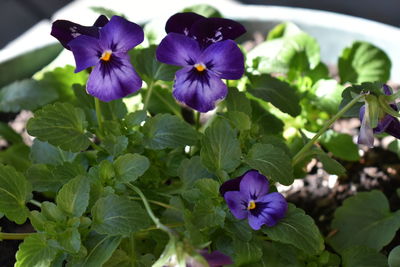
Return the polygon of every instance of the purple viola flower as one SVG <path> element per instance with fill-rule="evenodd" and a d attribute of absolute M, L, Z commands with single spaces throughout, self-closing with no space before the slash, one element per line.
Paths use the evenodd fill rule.
<path fill-rule="evenodd" d="M 79 72 L 90 67 L 94 67 L 89 77 L 86 89 L 89 94 L 101 100 L 106 102 L 124 97 L 127 95 L 135 92 L 141 88 L 142 81 L 134 69 L 130 62 L 130 58 L 127 52 L 142 42 L 144 38 L 144 34 L 142 28 L 137 24 L 130 22 L 119 16 L 114 16 L 104 26 L 98 29 L 98 36 L 89 34 L 80 34 L 67 43 L 68 48 L 73 52 L 76 63 L 76 68 L 75 72 Z M 92 29 L 93 34 L 96 29 Z"/>
<path fill-rule="evenodd" d="M 177 13 L 168 20 L 166 27 L 168 34 L 161 42 L 156 53 L 157 59 L 161 62 L 172 65 L 180 66 L 183 68 L 176 72 L 173 93 L 175 99 L 200 112 L 206 112 L 213 109 L 217 101 L 224 99 L 227 94 L 227 85 L 220 79 L 240 79 L 244 72 L 244 58 L 241 51 L 235 42 L 231 40 L 245 32 L 243 26 L 238 23 L 231 20 L 215 18 L 205 18 L 194 13 Z"/>
<path fill-rule="evenodd" d="M 103 15 L 100 15 L 92 26 L 83 26 L 72 22 L 67 20 L 58 20 L 53 22 L 52 26 L 51 35 L 57 39 L 66 49 L 70 50 L 68 43 L 77 37 L 81 35 L 85 35 L 90 36 L 97 38 L 99 37 L 99 30 L 106 25 L 109 21 L 107 17 Z"/>
<path fill-rule="evenodd" d="M 379 134 L 385 132 L 389 134 L 398 139 L 400 139 L 400 123 L 398 119 L 386 113 L 378 122 L 378 124 L 375 128 L 371 128 L 370 123 L 369 112 L 365 112 L 368 108 L 367 102 L 365 106 L 364 104 L 360 109 L 360 113 L 359 115 L 361 123 L 360 131 L 358 139 L 358 144 L 362 144 L 369 147 L 373 147 L 374 141 L 374 134 Z M 392 93 L 391 89 L 387 85 L 383 85 L 383 90 L 386 95 L 391 95 Z M 398 107 L 394 104 L 390 104 L 391 108 L 396 111 L 398 111 Z"/>
<path fill-rule="evenodd" d="M 221 185 L 220 191 L 233 215 L 238 219 L 243 219 L 248 218 L 249 225 L 255 230 L 259 230 L 264 224 L 270 227 L 274 226 L 277 222 L 285 216 L 288 206 L 286 199 L 279 192 L 268 193 L 269 189 L 269 182 L 266 177 L 261 174 L 258 171 L 252 170 L 246 173 L 242 176 L 227 182 Z"/>

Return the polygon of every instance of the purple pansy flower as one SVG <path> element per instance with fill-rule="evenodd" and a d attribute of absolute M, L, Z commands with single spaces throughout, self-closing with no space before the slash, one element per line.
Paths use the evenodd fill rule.
<path fill-rule="evenodd" d="M 242 176 L 228 181 L 221 185 L 220 191 L 233 215 L 238 219 L 243 219 L 248 218 L 249 225 L 255 230 L 259 230 L 264 224 L 270 227 L 273 226 L 281 219 L 285 216 L 288 206 L 286 199 L 279 192 L 268 193 L 269 189 L 269 183 L 266 177 L 261 174 L 258 171 L 252 170 L 246 173 Z"/>
<path fill-rule="evenodd" d="M 173 94 L 176 99 L 190 107 L 201 112 L 206 112 L 213 109 L 217 101 L 225 98 L 227 94 L 227 87 L 221 79 L 240 79 L 244 72 L 244 58 L 242 53 L 237 44 L 230 38 L 235 38 L 240 35 L 245 31 L 242 25 L 230 20 L 213 18 L 205 18 L 194 13 L 178 13 L 170 18 L 167 23 L 166 30 L 169 34 L 161 41 L 156 53 L 157 59 L 161 62 L 172 65 L 180 66 L 183 68 L 176 72 Z"/>
<path fill-rule="evenodd" d="M 130 22 L 119 16 L 114 16 L 103 27 L 97 28 L 99 36 L 93 35 L 97 29 L 91 29 L 91 34 L 80 34 L 67 43 L 68 48 L 73 52 L 76 63 L 76 68 L 75 72 L 79 72 L 87 68 L 94 66 L 88 80 L 86 89 L 89 94 L 101 100 L 106 102 L 124 97 L 127 95 L 135 92 L 141 88 L 142 81 L 134 69 L 130 62 L 130 58 L 127 52 L 142 42 L 144 38 L 144 34 L 142 28 L 137 24 Z"/>
<path fill-rule="evenodd" d="M 374 139 L 374 134 L 379 134 L 385 132 L 389 134 L 398 139 L 400 139 L 400 123 L 398 119 L 388 114 L 386 114 L 378 121 L 378 125 L 372 129 L 370 125 L 370 121 L 369 114 L 365 112 L 368 105 L 366 104 L 360 108 L 360 115 L 361 126 L 359 135 L 358 140 L 358 144 L 362 144 L 369 147 L 373 147 Z M 387 85 L 383 85 L 383 90 L 386 95 L 390 95 L 393 93 Z M 393 110 L 398 111 L 398 107 L 394 104 L 390 104 Z"/>
<path fill-rule="evenodd" d="M 232 259 L 228 256 L 218 251 L 214 251 L 210 253 L 205 249 L 203 249 L 197 252 L 206 260 L 209 266 L 210 267 L 218 267 L 226 265 L 233 264 L 233 263 Z M 186 266 L 189 267 L 205 267 L 202 263 L 198 262 L 195 258 L 191 257 L 186 261 Z"/>

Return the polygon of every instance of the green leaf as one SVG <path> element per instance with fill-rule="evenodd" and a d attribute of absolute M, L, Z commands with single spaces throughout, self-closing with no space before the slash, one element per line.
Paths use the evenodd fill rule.
<path fill-rule="evenodd" d="M 178 169 L 178 175 L 182 182 L 185 189 L 189 189 L 193 186 L 196 181 L 202 178 L 212 177 L 213 175 L 209 172 L 207 170 L 201 163 L 201 161 L 199 156 L 195 156 L 191 158 L 183 160 L 180 165 Z"/>
<path fill-rule="evenodd" d="M 77 253 L 78 253 L 81 247 L 81 239 L 80 234 L 77 228 L 72 228 L 70 227 L 60 234 L 59 234 L 57 239 L 60 244 L 67 252 L 72 254 Z"/>
<path fill-rule="evenodd" d="M 165 64 L 158 61 L 155 54 L 157 46 L 153 45 L 146 48 L 132 50 L 131 55 L 133 64 L 136 70 L 144 80 L 149 82 L 154 81 L 160 80 L 165 81 L 170 81 L 174 80 L 175 72 L 180 68 L 175 66 Z"/>
<path fill-rule="evenodd" d="M 389 144 L 388 149 L 393 152 L 396 153 L 399 158 L 400 158 L 400 141 L 396 139 L 397 140 L 394 140 Z"/>
<path fill-rule="evenodd" d="M 0 136 L 8 142 L 15 144 L 19 143 L 23 143 L 23 141 L 21 135 L 20 135 L 6 123 L 4 122 L 0 122 Z"/>
<path fill-rule="evenodd" d="M 69 151 L 64 151 L 59 148 L 52 145 L 47 142 L 43 142 L 37 139 L 34 139 L 33 144 L 31 148 L 30 157 L 33 163 L 38 163 L 54 165 L 58 165 L 64 162 L 69 161 L 73 161 L 78 153 L 67 152 Z"/>
<path fill-rule="evenodd" d="M 387 259 L 384 255 L 368 247 L 357 246 L 355 247 L 351 247 L 345 250 L 342 255 L 343 267 L 388 267 Z"/>
<path fill-rule="evenodd" d="M 287 37 L 285 41 L 281 51 L 280 50 L 279 57 L 285 62 L 292 62 L 293 58 L 297 55 L 303 53 L 306 57 L 308 59 L 308 63 L 311 69 L 317 66 L 320 61 L 320 48 L 318 43 L 315 38 L 306 33 L 303 32 L 292 36 Z"/>
<path fill-rule="evenodd" d="M 1 89 L 0 94 L 0 111 L 7 112 L 18 112 L 23 109 L 28 110 L 34 110 L 57 99 L 58 95 L 54 89 L 43 87 L 36 81 L 31 79 L 26 79 L 28 80 L 17 81 Z"/>
<path fill-rule="evenodd" d="M 77 259 L 73 260 L 69 266 L 78 267 L 98 267 L 103 265 L 112 255 L 115 250 L 119 245 L 121 241 L 121 236 L 116 236 L 100 235 L 94 232 L 90 232 L 88 238 L 84 245 L 87 248 L 88 252 L 86 257 L 82 259 Z"/>
<path fill-rule="evenodd" d="M 140 110 L 133 112 L 126 115 L 124 119 L 124 122 L 127 128 L 133 127 L 135 126 L 139 126 L 142 122 L 146 121 L 147 117 L 147 112 L 144 110 Z"/>
<path fill-rule="evenodd" d="M 251 101 L 252 107 L 252 127 L 254 131 L 258 131 L 261 136 L 266 135 L 279 135 L 282 133 L 284 125 L 282 121 L 273 115 L 263 107 L 256 101 Z"/>
<path fill-rule="evenodd" d="M 388 262 L 390 267 L 393 267 L 400 266 L 400 245 L 398 246 L 397 246 L 391 250 L 389 255 L 388 258 Z"/>
<path fill-rule="evenodd" d="M 220 184 L 216 181 L 212 179 L 206 178 L 198 180 L 197 180 L 194 185 L 195 187 L 199 189 L 199 190 L 203 196 L 203 198 L 212 199 L 219 198 L 220 196 L 219 190 Z"/>
<path fill-rule="evenodd" d="M 247 264 L 258 261 L 262 256 L 263 255 L 262 251 L 260 247 L 257 243 L 253 242 L 244 242 L 238 239 L 234 239 L 233 246 L 235 252 L 234 255 L 234 261 L 236 266 L 240 266 L 246 264 Z"/>
<path fill-rule="evenodd" d="M 340 85 L 337 81 L 332 79 L 328 80 L 323 80 L 318 81 L 312 88 L 311 90 L 315 92 L 316 99 L 317 100 L 313 101 L 318 108 L 327 112 L 331 114 L 334 114 L 338 112 L 339 107 L 341 100 L 341 95 L 344 89 L 344 87 Z"/>
<path fill-rule="evenodd" d="M 353 141 L 351 136 L 347 134 L 339 133 L 332 130 L 329 130 L 322 135 L 320 139 L 320 143 L 329 151 L 336 157 L 344 160 L 351 161 L 357 161 L 361 158 L 358 153 L 358 147 Z"/>
<path fill-rule="evenodd" d="M 29 78 L 34 74 L 50 63 L 64 48 L 59 44 L 51 44 L 41 48 L 31 51 L 1 63 L 0 66 L 0 87 L 1 87 L 14 81 Z"/>
<path fill-rule="evenodd" d="M 121 136 L 107 135 L 103 140 L 102 145 L 109 154 L 115 157 L 123 153 L 123 151 L 127 148 L 129 140 L 126 136 Z"/>
<path fill-rule="evenodd" d="M 0 165 L 0 212 L 4 213 L 9 220 L 14 221 L 19 224 L 24 223 L 29 215 L 29 211 L 25 204 L 25 203 L 32 198 L 31 189 L 31 185 L 22 174 L 16 171 L 13 167 L 9 166 Z"/>
<path fill-rule="evenodd" d="M 221 170 L 228 172 L 233 171 L 240 163 L 241 151 L 239 142 L 236 137 L 236 133 L 225 119 L 217 117 L 212 124 L 205 131 L 205 133 L 202 139 L 202 145 L 200 153 L 201 160 L 203 164 L 209 171 L 214 172 Z"/>
<path fill-rule="evenodd" d="M 170 89 L 161 87 L 160 85 L 153 85 L 152 95 L 149 101 L 148 107 L 148 111 L 152 114 L 167 113 L 176 115 L 181 117 L 181 108 L 177 102 L 174 98 Z M 143 100 L 147 97 L 148 90 L 141 90 Z"/>
<path fill-rule="evenodd" d="M 25 267 L 29 266 L 36 267 L 46 267 L 51 266 L 51 263 L 55 258 L 58 252 L 56 248 L 50 247 L 48 243 L 44 234 L 39 234 L 35 233 L 28 236 L 20 246 L 18 251 L 16 255 L 16 260 L 15 267 Z"/>
<path fill-rule="evenodd" d="M 272 29 L 268 32 L 267 39 L 268 41 L 285 37 L 288 37 L 293 36 L 302 32 L 298 26 L 290 22 L 284 22 L 286 23 L 281 23 L 277 25 Z"/>
<path fill-rule="evenodd" d="M 247 98 L 245 93 L 243 92 L 238 91 L 238 90 L 239 89 L 230 87 L 228 90 L 228 94 L 226 99 L 225 100 L 227 108 L 229 112 L 233 111 L 237 111 L 242 112 L 248 115 L 251 115 L 252 109 L 250 100 Z"/>
<path fill-rule="evenodd" d="M 210 5 L 204 4 L 197 4 L 199 5 L 194 5 L 183 9 L 183 12 L 192 12 L 196 13 L 205 17 L 217 17 L 221 18 L 222 16 L 220 12 L 217 9 Z"/>
<path fill-rule="evenodd" d="M 218 226 L 222 228 L 224 224 L 226 214 L 222 207 L 216 205 L 212 200 L 208 199 L 202 199 L 195 204 L 193 212 L 194 224 L 201 231 L 213 227 Z"/>
<path fill-rule="evenodd" d="M 84 112 L 78 108 L 74 108 L 70 103 L 57 103 L 53 105 L 48 105 L 36 112 L 34 117 L 28 121 L 27 128 L 29 134 L 35 136 L 42 141 L 46 141 L 53 145 L 58 146 L 62 149 L 67 151 L 78 152 L 86 149 L 90 145 L 90 141 L 88 137 L 88 133 L 85 132 L 86 124 Z"/>
<path fill-rule="evenodd" d="M 132 182 L 134 181 L 144 174 L 145 171 L 149 168 L 150 164 L 149 160 L 144 156 L 137 154 L 125 154 L 117 158 L 114 163 L 114 168 L 117 175 L 117 179 L 121 182 Z"/>
<path fill-rule="evenodd" d="M 266 74 L 263 74 L 258 76 L 251 76 L 250 79 L 251 83 L 248 91 L 253 95 L 265 101 L 269 102 L 283 112 L 287 113 L 294 117 L 300 114 L 301 110 L 299 103 L 299 97 L 297 96 L 296 89 L 291 87 L 288 83 L 285 82 Z"/>
<path fill-rule="evenodd" d="M 226 116 L 231 122 L 235 127 L 237 129 L 241 131 L 250 130 L 251 128 L 251 121 L 248 115 L 242 112 L 236 111 L 232 111 L 227 113 L 226 112 Z"/>
<path fill-rule="evenodd" d="M 338 63 L 340 80 L 343 85 L 346 82 L 356 83 L 369 82 L 385 82 L 390 78 L 391 61 L 383 50 L 369 43 L 358 41 L 352 44 L 352 46 L 344 49 Z"/>
<path fill-rule="evenodd" d="M 71 216 L 78 217 L 82 215 L 85 211 L 88 205 L 89 197 L 90 184 L 88 178 L 80 175 L 75 178 L 71 180 L 61 188 L 57 195 L 56 200 L 58 206 L 68 214 Z"/>
<path fill-rule="evenodd" d="M 41 211 L 42 215 L 46 217 L 49 220 L 56 222 L 60 222 L 65 223 L 67 217 L 66 216 L 62 210 L 55 204 L 53 202 L 43 201 L 41 207 Z"/>
<path fill-rule="evenodd" d="M 269 144 L 254 144 L 246 156 L 245 161 L 250 167 L 255 169 L 259 171 L 267 177 L 284 185 L 288 185 L 292 184 L 294 180 L 293 171 L 291 163 L 291 160 L 283 150 L 279 148 Z"/>
<path fill-rule="evenodd" d="M 30 150 L 28 146 L 23 143 L 18 143 L 8 147 L 6 150 L 0 151 L 0 163 L 7 165 L 13 166 L 15 168 L 19 171 L 24 172 L 31 164 L 31 162 L 29 158 L 29 154 Z"/>
<path fill-rule="evenodd" d="M 330 174 L 334 174 L 339 176 L 344 174 L 346 173 L 346 169 L 338 162 L 330 157 L 324 152 L 321 149 L 317 155 L 317 158 L 323 165 L 324 170 Z"/>
<path fill-rule="evenodd" d="M 149 221 L 148 216 L 143 208 L 136 202 L 128 200 L 127 198 L 114 195 L 110 195 L 99 199 L 92 209 L 93 219 L 93 229 L 100 234 L 117 235 L 129 235 L 129 234 L 143 229 L 149 226 Z"/>
<path fill-rule="evenodd" d="M 342 252 L 353 246 L 361 245 L 379 251 L 393 239 L 400 226 L 400 210 L 395 213 L 390 212 L 389 204 L 385 196 L 382 192 L 374 190 L 370 192 L 363 192 L 356 195 L 345 200 L 342 207 L 338 208 L 335 212 L 334 219 L 332 222 L 332 228 L 339 231 L 328 240 L 332 247 L 337 251 Z"/>
<path fill-rule="evenodd" d="M 168 148 L 175 148 L 182 147 L 186 145 L 195 145 L 198 139 L 198 135 L 196 131 L 188 124 L 177 117 L 169 114 L 159 114 L 150 119 L 146 122 L 143 128 L 144 140 L 145 146 L 150 149 L 157 150 Z"/>
<path fill-rule="evenodd" d="M 287 244 L 290 244 L 301 250 L 306 254 L 311 255 L 318 255 L 324 248 L 324 240 L 319 231 L 319 230 L 314 221 L 310 216 L 306 215 L 302 209 L 296 208 L 293 204 L 289 204 L 288 210 L 286 216 L 278 222 L 278 224 L 272 227 L 264 227 L 262 231 L 272 240 Z"/>

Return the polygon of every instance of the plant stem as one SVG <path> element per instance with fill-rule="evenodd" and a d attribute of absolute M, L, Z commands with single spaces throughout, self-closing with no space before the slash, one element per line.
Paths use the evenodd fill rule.
<path fill-rule="evenodd" d="M 163 207 L 167 209 L 171 209 L 180 210 L 178 209 L 177 208 L 162 202 L 152 200 L 148 200 L 148 202 L 159 206 Z M 137 197 L 129 197 L 130 199 L 135 200 L 141 200 L 141 198 Z"/>
<path fill-rule="evenodd" d="M 137 193 L 140 197 L 142 201 L 149 216 L 152 220 L 158 229 L 162 230 L 171 235 L 175 233 L 169 228 L 160 222 L 160 221 L 154 214 L 146 198 L 139 188 L 129 183 L 126 183 L 127 186 Z"/>
<path fill-rule="evenodd" d="M 196 130 L 199 130 L 201 126 L 200 121 L 200 119 L 201 113 L 197 111 L 195 111 L 195 124 Z"/>
<path fill-rule="evenodd" d="M 30 203 L 40 208 L 41 208 L 41 203 L 33 199 L 29 200 L 29 202 Z"/>
<path fill-rule="evenodd" d="M 305 155 L 308 151 L 314 144 L 317 140 L 326 130 L 330 128 L 330 126 L 346 112 L 356 103 L 366 95 L 364 94 L 360 94 L 355 98 L 351 101 L 344 107 L 333 117 L 328 121 L 325 124 L 305 146 L 293 157 L 292 166 L 296 165 L 301 160 L 302 160 Z"/>
<path fill-rule="evenodd" d="M 100 101 L 98 98 L 94 98 L 95 102 L 95 107 L 96 115 L 99 127 L 100 132 L 102 133 L 103 129 L 103 119 L 101 110 Z"/>
<path fill-rule="evenodd" d="M 3 240 L 22 240 L 29 236 L 29 235 L 33 233 L 6 233 L 0 232 L 0 241 Z"/>
<path fill-rule="evenodd" d="M 152 82 L 154 81 L 150 82 L 148 87 L 147 90 L 148 90 L 146 96 L 144 103 L 143 110 L 147 110 L 148 106 L 152 93 L 154 86 L 154 82 Z"/>

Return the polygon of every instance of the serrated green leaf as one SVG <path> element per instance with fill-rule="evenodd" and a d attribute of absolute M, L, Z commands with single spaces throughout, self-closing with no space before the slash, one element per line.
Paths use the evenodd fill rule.
<path fill-rule="evenodd" d="M 7 165 L 13 166 L 15 168 L 19 171 L 24 172 L 31 165 L 31 161 L 29 159 L 29 154 L 30 150 L 28 146 L 23 143 L 18 143 L 8 147 L 6 150 L 0 151 L 0 163 Z"/>
<path fill-rule="evenodd" d="M 200 157 L 199 156 L 195 156 L 190 159 L 186 159 L 182 161 L 178 169 L 178 175 L 181 180 L 183 184 L 184 188 L 188 189 L 192 188 L 192 187 L 196 181 L 202 178 L 212 177 L 213 175 L 209 172 L 207 170 L 201 163 Z"/>
<path fill-rule="evenodd" d="M 75 178 L 71 180 L 61 188 L 57 195 L 56 200 L 58 206 L 64 211 L 71 216 L 78 217 L 82 215 L 85 211 L 88 205 L 89 198 L 90 184 L 88 178 L 80 175 Z"/>
<path fill-rule="evenodd" d="M 145 146 L 150 149 L 159 150 L 167 148 L 175 148 L 182 147 L 186 145 L 193 145 L 197 143 L 198 137 L 198 133 L 188 124 L 177 117 L 169 114 L 159 114 L 150 119 L 146 122 L 143 128 L 144 140 Z"/>
<path fill-rule="evenodd" d="M 93 219 L 93 229 L 100 234 L 117 235 L 126 235 L 143 229 L 149 226 L 149 221 L 148 216 L 142 207 L 137 202 L 131 201 L 127 198 L 114 195 L 110 195 L 99 199 L 92 209 Z"/>
<path fill-rule="evenodd" d="M 327 112 L 331 114 L 334 114 L 338 112 L 339 107 L 341 100 L 341 95 L 344 89 L 345 88 L 336 81 L 337 80 L 332 79 L 328 80 L 322 79 L 313 85 L 311 90 L 315 92 L 316 100 L 317 101 L 313 101 L 318 108 Z"/>
<path fill-rule="evenodd" d="M 371 248 L 379 251 L 392 240 L 400 226 L 400 212 L 398 211 L 395 213 L 390 212 L 388 201 L 382 192 L 374 190 L 370 192 L 363 192 L 356 195 L 345 200 L 342 206 L 335 211 L 334 219 L 332 222 L 332 228 L 339 231 L 328 240 L 332 247 L 337 251 L 342 252 L 351 247 L 359 245 Z"/>
<path fill-rule="evenodd" d="M 57 99 L 58 95 L 56 91 L 50 88 L 43 87 L 36 81 L 31 79 L 29 80 L 24 80 L 15 82 L 1 89 L 0 94 L 0 111 L 7 112 L 18 112 L 22 110 L 34 110 Z"/>
<path fill-rule="evenodd" d="M 58 165 L 66 161 L 73 161 L 78 153 L 67 152 L 69 151 L 64 151 L 59 148 L 52 145 L 47 142 L 43 142 L 35 138 L 31 147 L 30 157 L 33 163 L 38 163 L 54 165 Z"/>
<path fill-rule="evenodd" d="M 72 254 L 77 253 L 78 253 L 81 247 L 81 239 L 80 234 L 77 228 L 67 228 L 65 231 L 59 234 L 57 239 L 60 244 L 67 252 Z"/>
<path fill-rule="evenodd" d="M 233 111 L 237 111 L 242 112 L 248 115 L 251 115 L 252 109 L 250 100 L 245 96 L 247 95 L 243 92 L 239 92 L 237 88 L 229 88 L 227 97 L 225 100 L 227 108 L 229 112 Z"/>
<path fill-rule="evenodd" d="M 250 130 L 251 128 L 251 121 L 248 115 L 242 112 L 236 111 L 232 111 L 227 113 L 226 112 L 226 117 L 229 119 L 236 129 L 237 129 L 241 131 Z"/>
<path fill-rule="evenodd" d="M 253 95 L 265 101 L 269 102 L 283 112 L 287 113 L 294 117 L 300 114 L 301 110 L 299 103 L 299 97 L 297 96 L 296 89 L 291 87 L 288 83 L 285 82 L 266 74 L 263 74 L 258 76 L 251 76 L 250 79 L 251 83 L 248 91 Z"/>
<path fill-rule="evenodd" d="M 44 201 L 41 206 L 41 211 L 43 215 L 44 216 L 49 220 L 57 222 L 65 222 L 66 220 L 66 216 L 60 208 L 52 202 Z"/>
<path fill-rule="evenodd" d="M 193 212 L 193 219 L 194 217 L 193 224 L 201 231 L 213 227 L 218 226 L 222 228 L 224 224 L 226 214 L 224 210 L 220 206 L 216 206 L 212 200 L 208 199 L 203 199 L 195 204 Z"/>
<path fill-rule="evenodd" d="M 359 246 L 354 246 L 356 247 L 351 247 L 345 250 L 342 255 L 343 267 L 388 267 L 387 259 L 385 256 L 371 248 Z"/>
<path fill-rule="evenodd" d="M 262 136 L 265 135 L 280 135 L 283 131 L 283 129 L 284 125 L 282 121 L 273 115 L 259 104 L 256 100 L 251 102 L 252 106 L 252 128 L 256 131 Z"/>
<path fill-rule="evenodd" d="M 20 246 L 18 251 L 16 255 L 16 260 L 15 267 L 47 267 L 51 266 L 51 263 L 55 258 L 58 252 L 56 248 L 50 247 L 48 243 L 44 234 L 36 234 L 36 233 L 28 236 Z"/>
<path fill-rule="evenodd" d="M 119 155 L 127 148 L 129 140 L 126 136 L 119 136 L 107 135 L 103 140 L 102 145 L 109 154 L 115 157 Z"/>
<path fill-rule="evenodd" d="M 147 119 L 147 112 L 144 110 L 140 110 L 133 112 L 126 115 L 124 119 L 124 122 L 127 128 L 133 127 L 134 126 L 138 126 Z"/>
<path fill-rule="evenodd" d="M 254 242 L 244 242 L 240 240 L 236 239 L 234 239 L 233 246 L 235 252 L 233 261 L 234 261 L 236 266 L 241 266 L 245 264 L 247 264 L 258 261 L 262 256 L 262 251 L 260 247 Z"/>
<path fill-rule="evenodd" d="M 0 164 L 0 212 L 4 213 L 9 220 L 14 221 L 19 224 L 23 224 L 29 215 L 29 211 L 25 204 L 25 203 L 32 198 L 31 189 L 31 185 L 22 174 L 16 171 L 13 167 L 9 166 L 5 166 Z"/>
<path fill-rule="evenodd" d="M 0 66 L 0 87 L 1 87 L 14 81 L 29 78 L 34 74 L 50 63 L 63 49 L 62 45 L 58 44 L 51 44 L 23 54 L 1 63 Z"/>
<path fill-rule="evenodd" d="M 360 159 L 358 152 L 358 147 L 353 141 L 351 136 L 347 134 L 339 133 L 332 130 L 329 130 L 322 135 L 320 139 L 320 143 L 329 151 L 336 157 L 344 160 L 351 161 L 356 161 Z"/>
<path fill-rule="evenodd" d="M 114 166 L 118 181 L 123 182 L 132 182 L 134 181 L 144 174 L 145 171 L 149 168 L 150 164 L 149 160 L 144 156 L 137 154 L 126 154 L 115 159 Z"/>
<path fill-rule="evenodd" d="M 215 172 L 219 170 L 223 170 L 227 172 L 233 171 L 240 163 L 241 151 L 239 142 L 236 136 L 236 132 L 234 131 L 226 120 L 218 116 L 214 121 L 211 126 L 207 128 L 202 139 L 202 147 L 200 153 L 201 161 L 206 168 L 212 172 Z"/>
<path fill-rule="evenodd" d="M 28 121 L 27 129 L 29 134 L 35 136 L 42 141 L 46 141 L 53 145 L 58 146 L 62 149 L 67 151 L 78 152 L 86 149 L 90 145 L 90 141 L 88 135 L 85 131 L 86 125 L 85 116 L 82 110 L 78 108 L 74 108 L 70 103 L 57 103 L 53 105 L 48 105 L 36 112 L 34 117 Z"/>
<path fill-rule="evenodd" d="M 393 267 L 400 266 L 400 245 L 398 246 L 397 246 L 391 250 L 389 255 L 388 258 L 388 262 L 390 267 Z"/>
<path fill-rule="evenodd" d="M 319 231 L 319 230 L 314 221 L 310 216 L 306 215 L 302 209 L 296 208 L 293 204 L 289 204 L 287 213 L 283 219 L 278 222 L 279 223 L 272 227 L 265 227 L 261 230 L 272 240 L 291 245 L 301 250 L 306 254 L 311 255 L 318 255 L 324 248 L 324 240 Z"/>
<path fill-rule="evenodd" d="M 317 158 L 323 165 L 324 170 L 330 174 L 334 174 L 339 176 L 344 174 L 346 173 L 346 169 L 338 162 L 330 157 L 325 153 L 322 151 L 321 150 L 319 154 L 318 152 Z"/>
<path fill-rule="evenodd" d="M 245 242 L 249 242 L 252 238 L 252 233 L 253 231 L 246 220 L 243 220 L 239 221 L 235 219 L 229 219 L 225 221 L 224 229 L 233 239 L 237 238 Z"/>
<path fill-rule="evenodd" d="M 346 82 L 356 83 L 369 82 L 377 82 L 375 81 L 385 82 L 390 78 L 391 61 L 383 50 L 369 43 L 358 41 L 353 43 L 351 47 L 346 48 L 343 50 L 338 63 L 340 80 L 342 84 Z"/>
<path fill-rule="evenodd" d="M 206 178 L 198 180 L 197 180 L 194 185 L 200 192 L 203 196 L 203 198 L 211 199 L 218 198 L 220 197 L 219 190 L 219 188 L 220 186 L 218 182 L 212 179 Z"/>
<path fill-rule="evenodd" d="M 269 144 L 254 144 L 245 159 L 245 161 L 250 167 L 255 169 L 259 171 L 267 177 L 284 185 L 289 185 L 293 183 L 294 179 L 293 173 L 293 169 L 291 164 L 291 160 L 284 151 L 279 148 Z"/>
<path fill-rule="evenodd" d="M 161 87 L 160 85 L 153 85 L 152 94 L 148 106 L 148 111 L 152 114 L 166 113 L 173 114 L 177 116 L 181 116 L 181 108 L 177 102 L 174 98 L 170 89 Z M 148 90 L 141 91 L 143 100 L 147 97 Z"/>

